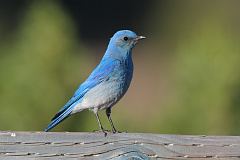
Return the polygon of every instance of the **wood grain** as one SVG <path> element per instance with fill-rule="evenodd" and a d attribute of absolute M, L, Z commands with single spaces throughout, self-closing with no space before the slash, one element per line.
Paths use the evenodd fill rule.
<path fill-rule="evenodd" d="M 140 133 L 128 133 L 108 134 L 106 138 L 102 133 L 63 132 L 26 132 L 0 131 L 0 159 L 8 160 L 21 159 L 90 159 L 108 159 L 114 160 L 137 159 L 202 159 L 218 159 L 223 160 L 236 159 L 240 159 L 240 136 L 210 136 L 198 135 L 194 136 L 188 135 L 169 135 Z"/>

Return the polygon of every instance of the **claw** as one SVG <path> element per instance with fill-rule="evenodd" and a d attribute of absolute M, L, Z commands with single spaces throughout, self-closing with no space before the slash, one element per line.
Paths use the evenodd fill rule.
<path fill-rule="evenodd" d="M 104 137 L 106 137 L 108 133 L 111 133 L 111 131 L 103 129 L 104 130 L 95 130 L 92 132 L 99 133 L 104 133 Z"/>

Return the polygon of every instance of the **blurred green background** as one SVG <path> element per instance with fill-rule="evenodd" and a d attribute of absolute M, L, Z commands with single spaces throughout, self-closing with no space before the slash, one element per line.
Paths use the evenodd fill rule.
<path fill-rule="evenodd" d="M 43 130 L 57 111 L 66 103 L 80 83 L 85 80 L 94 67 L 98 64 L 106 48 L 109 39 L 116 30 L 123 29 L 130 29 L 148 38 L 138 44 L 133 53 L 135 68 L 133 81 L 128 92 L 124 97 L 113 109 L 112 115 L 116 126 L 120 131 L 137 132 L 145 132 L 175 134 L 191 134 L 240 135 L 240 129 L 240 37 L 240 1 L 236 0 L 214 1 L 200 0 L 196 1 L 186 0 L 151 0 L 147 1 L 139 0 L 117 2 L 113 1 L 62 0 L 56 1 L 13 0 L 0 2 L 0 108 L 0 130 Z M 94 114 L 88 111 L 84 111 L 69 118 L 56 127 L 53 131 L 91 131 L 98 128 Z M 100 117 L 106 129 L 110 127 L 103 111 Z"/>

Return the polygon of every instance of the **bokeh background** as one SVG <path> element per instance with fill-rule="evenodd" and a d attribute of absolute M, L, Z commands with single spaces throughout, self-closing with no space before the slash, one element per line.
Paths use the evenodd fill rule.
<path fill-rule="evenodd" d="M 130 29 L 148 38 L 138 44 L 133 53 L 133 57 L 135 66 L 134 77 L 128 93 L 124 97 L 114 108 L 112 115 L 116 126 L 120 131 L 137 132 L 145 132 L 175 134 L 191 134 L 240 135 L 240 129 L 240 5 L 240 0 L 211 1 L 203 0 L 194 1 L 188 0 L 181 1 L 177 0 L 131 0 L 113 1 L 61 0 L 43 1 L 31 0 L 14 0 L 6 1 L 0 0 L 0 130 L 10 130 L 39 131 L 45 128 L 54 114 L 66 103 L 80 83 L 85 80 L 94 67 L 98 64 L 106 48 L 108 42 L 113 33 L 120 29 Z M 89 111 L 85 111 L 68 118 L 52 131 L 91 131 L 98 128 L 94 114 Z M 105 128 L 111 128 L 103 111 L 101 117 Z"/>

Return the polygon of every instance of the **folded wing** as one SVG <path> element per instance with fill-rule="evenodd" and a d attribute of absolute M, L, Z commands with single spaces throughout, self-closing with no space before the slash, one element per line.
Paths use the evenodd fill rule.
<path fill-rule="evenodd" d="M 108 79 L 111 75 L 114 69 L 118 64 L 119 62 L 116 60 L 110 59 L 106 59 L 108 60 L 102 60 L 101 62 L 94 70 L 85 82 L 81 84 L 74 94 L 72 98 L 68 101 L 56 115 L 52 118 L 51 122 L 45 130 L 46 131 L 48 131 L 57 125 L 69 116 L 70 116 L 73 109 L 76 105 L 77 104 L 81 101 L 84 96 L 88 91 L 104 81 Z"/>

